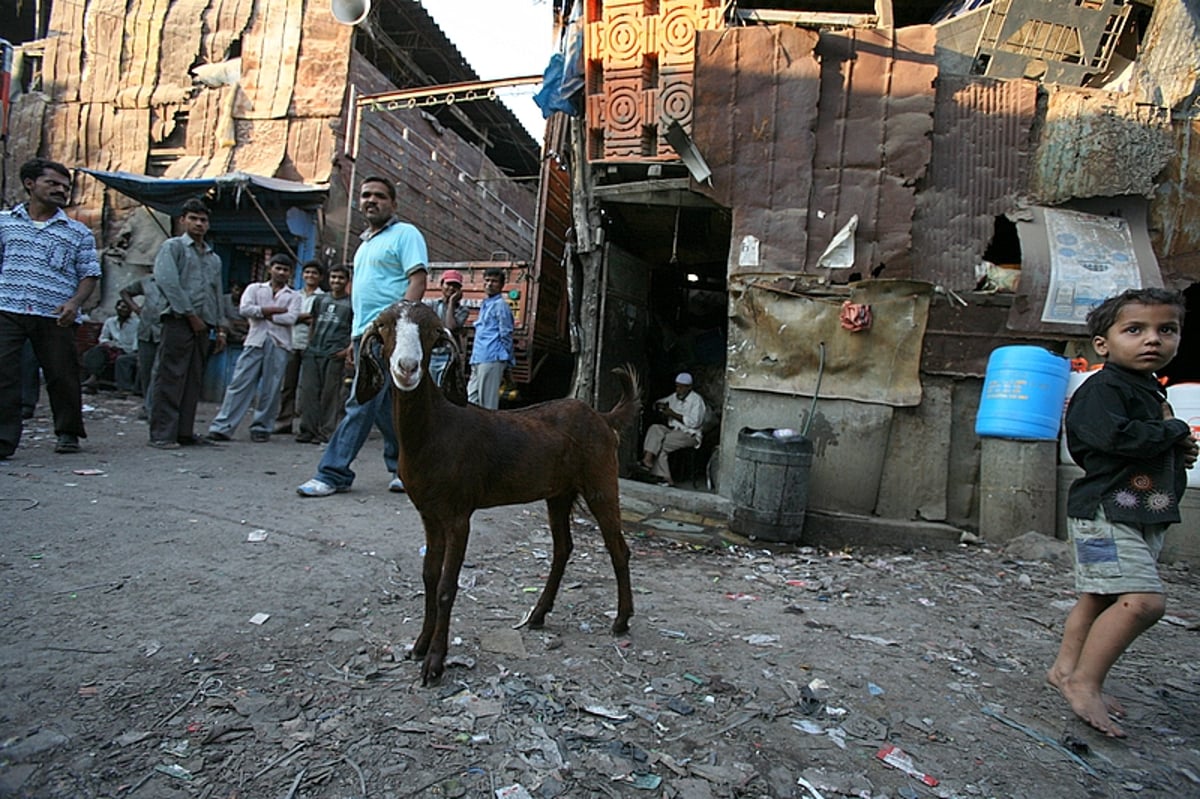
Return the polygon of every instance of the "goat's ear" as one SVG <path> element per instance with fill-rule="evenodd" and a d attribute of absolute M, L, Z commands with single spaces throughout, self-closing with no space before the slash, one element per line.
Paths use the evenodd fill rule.
<path fill-rule="evenodd" d="M 444 329 L 438 343 L 448 343 L 451 350 L 451 356 L 442 377 L 442 393 L 451 402 L 460 406 L 467 406 L 467 383 L 463 364 L 464 358 L 457 337 L 448 331 Z"/>
<path fill-rule="evenodd" d="M 373 322 L 367 329 L 362 337 L 356 359 L 356 369 L 353 390 L 356 401 L 360 404 L 365 404 L 378 394 L 383 387 L 384 371 L 378 352 L 382 345 L 382 340 L 376 326 Z"/>

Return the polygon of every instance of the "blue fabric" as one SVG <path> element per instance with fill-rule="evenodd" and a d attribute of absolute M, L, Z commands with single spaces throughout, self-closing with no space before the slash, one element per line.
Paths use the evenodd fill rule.
<path fill-rule="evenodd" d="M 409 285 L 409 276 L 414 272 L 424 268 L 428 261 L 427 249 L 424 237 L 413 225 L 393 219 L 384 229 L 373 234 L 368 230 L 354 257 L 353 288 L 351 295 L 354 317 L 351 337 L 361 337 L 366 328 L 383 310 L 404 297 Z"/>
<path fill-rule="evenodd" d="M 561 112 L 576 117 L 581 116 L 580 111 L 569 95 L 565 95 L 563 89 L 564 63 L 563 55 L 559 53 L 554 53 L 551 58 L 544 72 L 542 87 L 533 97 L 533 101 L 538 105 L 544 119 L 549 118 L 554 112 Z"/>
<path fill-rule="evenodd" d="M 511 309 L 506 301 L 504 291 L 484 300 L 481 304 L 474 328 L 475 336 L 470 360 L 471 364 L 503 362 L 513 366 L 513 335 L 514 321 Z"/>
<path fill-rule="evenodd" d="M 93 234 L 85 225 L 67 216 L 60 208 L 43 227 L 38 227 L 28 215 L 26 204 L 21 204 L 11 211 L 0 213 L 0 310 L 18 314 L 56 318 L 55 309 L 72 298 L 83 279 L 102 275 Z M 77 314 L 76 323 L 82 320 Z"/>

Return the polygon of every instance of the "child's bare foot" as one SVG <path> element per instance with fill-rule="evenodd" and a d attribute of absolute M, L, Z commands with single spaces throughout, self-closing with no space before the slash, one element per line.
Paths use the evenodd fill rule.
<path fill-rule="evenodd" d="M 1101 697 L 1108 713 L 1119 718 L 1124 718 L 1126 715 L 1126 710 L 1121 702 L 1115 697 L 1106 693 L 1102 693 Z M 1066 682 L 1067 676 L 1058 674 L 1053 667 L 1046 673 L 1046 681 L 1049 686 L 1053 688 L 1061 694 L 1063 694 L 1063 690 L 1062 685 Z"/>
<path fill-rule="evenodd" d="M 1056 686 L 1060 693 L 1067 701 L 1077 716 L 1095 729 L 1110 737 L 1122 738 L 1127 736 L 1121 728 L 1109 718 L 1109 709 L 1104 697 L 1100 692 L 1092 691 L 1082 691 L 1075 687 L 1068 681 L 1064 681 L 1061 685 Z"/>

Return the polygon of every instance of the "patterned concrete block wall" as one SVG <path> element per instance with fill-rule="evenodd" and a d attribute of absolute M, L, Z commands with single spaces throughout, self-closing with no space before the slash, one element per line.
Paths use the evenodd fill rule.
<path fill-rule="evenodd" d="M 591 0 L 586 7 L 586 53 L 588 157 L 595 161 L 641 161 L 676 160 L 677 156 L 665 139 L 670 121 L 676 121 L 690 134 L 693 108 L 693 78 L 696 31 L 724 28 L 721 0 Z"/>

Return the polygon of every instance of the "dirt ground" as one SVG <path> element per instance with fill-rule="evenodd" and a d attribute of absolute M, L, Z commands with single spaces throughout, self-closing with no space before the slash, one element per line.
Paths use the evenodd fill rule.
<path fill-rule="evenodd" d="M 557 606 L 544 630 L 514 629 L 545 580 L 550 540 L 540 504 L 477 512 L 451 633 L 451 665 L 439 686 L 420 687 L 418 663 L 403 658 L 420 625 L 422 529 L 408 498 L 387 492 L 378 439 L 367 443 L 353 492 L 319 500 L 298 498 L 293 488 L 312 474 L 320 449 L 283 438 L 252 445 L 244 426 L 235 441 L 219 448 L 149 449 L 134 401 L 103 394 L 89 399 L 88 439 L 80 456 L 56 456 L 44 404 L 14 459 L 0 463 L 0 796 L 249 798 L 552 797 L 1175 797 L 1200 795 L 1200 644 L 1195 623 L 1200 582 L 1185 564 L 1165 564 L 1169 617 L 1140 639 L 1113 670 L 1110 688 L 1128 707 L 1127 741 L 1107 740 L 1083 727 L 1042 679 L 1073 597 L 1067 567 L 970 544 L 953 551 L 825 551 L 739 540 L 716 518 L 692 511 L 694 494 L 633 484 L 622 486 L 637 608 L 628 637 L 609 634 L 616 584 L 591 519 L 576 519 L 576 547 Z"/>

